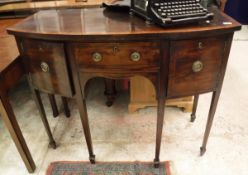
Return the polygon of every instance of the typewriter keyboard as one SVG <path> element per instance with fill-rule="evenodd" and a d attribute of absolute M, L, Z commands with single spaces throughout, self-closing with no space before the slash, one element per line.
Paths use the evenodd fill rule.
<path fill-rule="evenodd" d="M 201 16 L 206 15 L 207 11 L 207 9 L 203 8 L 200 4 L 200 0 L 169 0 L 171 1 L 158 2 L 154 2 L 151 4 L 153 9 L 157 14 L 163 18 L 170 18 L 174 19 L 181 18 L 190 17 Z"/>

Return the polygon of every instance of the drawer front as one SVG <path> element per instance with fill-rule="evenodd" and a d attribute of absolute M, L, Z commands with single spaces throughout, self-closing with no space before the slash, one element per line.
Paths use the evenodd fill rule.
<path fill-rule="evenodd" d="M 201 93 L 210 91 L 215 89 L 218 82 L 219 75 L 221 67 L 222 60 L 222 56 L 224 49 L 224 40 L 221 38 L 211 38 L 207 39 L 191 40 L 175 41 L 171 42 L 171 46 L 170 50 L 171 54 L 171 59 L 169 67 L 169 71 L 168 94 L 167 92 L 168 97 L 174 97 L 186 95 L 193 95 L 196 93 Z"/>
<path fill-rule="evenodd" d="M 59 43 L 47 42 L 43 41 L 31 40 L 22 40 L 22 45 L 24 52 L 25 63 L 27 66 L 27 70 L 30 74 L 32 83 L 33 86 L 38 89 L 49 93 L 53 93 L 71 97 L 72 95 L 71 83 L 68 72 L 68 67 L 67 67 L 63 44 Z"/>
<path fill-rule="evenodd" d="M 74 52 L 77 64 L 81 68 L 103 68 L 108 67 L 109 69 L 114 68 L 124 68 L 123 66 L 128 69 L 137 68 L 154 67 L 158 66 L 160 54 L 159 44 L 155 42 L 135 42 L 133 43 L 82 43 L 74 44 Z"/>

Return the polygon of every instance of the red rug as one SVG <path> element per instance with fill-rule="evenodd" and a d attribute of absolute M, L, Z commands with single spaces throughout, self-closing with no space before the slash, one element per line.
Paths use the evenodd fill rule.
<path fill-rule="evenodd" d="M 98 162 L 95 164 L 91 164 L 88 162 L 65 161 L 60 161 L 58 162 L 54 162 L 50 164 L 47 170 L 46 175 L 171 175 L 170 165 L 170 161 L 162 162 L 161 163 L 159 168 L 154 168 L 153 163 L 154 162 L 102 162 Z"/>

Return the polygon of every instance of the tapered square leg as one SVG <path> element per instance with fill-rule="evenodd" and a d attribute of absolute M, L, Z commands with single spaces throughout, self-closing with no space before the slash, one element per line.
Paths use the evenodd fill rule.
<path fill-rule="evenodd" d="M 203 156 L 204 155 L 206 151 L 206 147 L 200 147 L 200 156 Z"/>
<path fill-rule="evenodd" d="M 39 91 L 34 89 L 34 91 L 33 96 L 36 104 L 40 113 L 41 118 L 46 130 L 47 134 L 49 138 L 49 145 L 54 149 L 56 149 L 56 143 L 53 137 L 48 121 L 45 113 L 44 106 L 43 106 Z"/>
<path fill-rule="evenodd" d="M 158 159 L 156 160 L 155 158 L 153 162 L 154 163 L 154 167 L 157 168 L 159 168 L 160 164 L 160 160 Z"/>
<path fill-rule="evenodd" d="M 88 80 L 91 79 L 89 75 L 90 74 L 85 73 L 80 76 L 80 78 L 79 78 L 76 65 L 75 59 L 72 57 L 69 61 L 70 63 L 73 76 L 73 81 L 75 89 L 75 97 L 79 110 L 81 121 L 83 128 L 84 133 L 87 146 L 89 154 L 89 159 L 91 163 L 95 163 L 95 156 L 93 152 L 93 149 L 91 135 L 90 130 L 88 117 L 86 105 L 85 96 L 85 87 L 87 83 Z M 70 48 L 69 50 L 68 48 L 68 52 L 71 52 Z"/>
<path fill-rule="evenodd" d="M 29 78 L 29 83 L 31 91 L 32 92 L 33 98 L 39 111 L 41 119 L 45 128 L 47 134 L 49 139 L 49 144 L 52 148 L 56 149 L 56 143 L 52 135 L 52 133 L 47 119 L 43 104 L 42 103 L 41 97 L 40 96 L 40 92 L 38 90 L 34 89 L 31 83 L 30 79 Z"/>
<path fill-rule="evenodd" d="M 222 90 L 217 90 L 219 91 L 214 91 L 212 97 L 210 108 L 208 116 L 208 118 L 205 131 L 202 145 L 200 149 L 200 154 L 202 157 L 206 151 L 206 147 L 208 139 L 212 125 L 218 102 L 220 94 L 220 91 Z"/>
<path fill-rule="evenodd" d="M 24 139 L 24 138 L 20 129 L 13 111 L 8 99 L 8 98 L 6 95 L 5 97 L 1 96 L 0 103 L 0 113 L 5 124 L 6 125 L 13 140 L 26 167 L 29 173 L 33 173 L 35 171 L 36 167 L 32 157 Z"/>
<path fill-rule="evenodd" d="M 157 168 L 159 167 L 160 162 L 159 157 L 160 153 L 161 141 L 163 126 L 164 116 L 164 108 L 165 100 L 163 97 L 162 99 L 158 99 L 157 116 L 157 123 L 156 140 L 156 148 L 155 152 L 154 167 Z"/>
<path fill-rule="evenodd" d="M 89 158 L 90 162 L 93 164 L 95 164 L 95 155 L 91 155 Z"/>
<path fill-rule="evenodd" d="M 199 95 L 195 95 L 194 97 L 193 108 L 191 116 L 191 120 L 189 121 L 194 122 L 196 118 L 196 112 L 198 103 Z"/>
<path fill-rule="evenodd" d="M 82 99 L 78 102 L 79 108 L 80 116 L 83 127 L 84 132 L 87 146 L 88 148 L 89 154 L 89 158 L 90 162 L 94 164 L 95 162 L 95 156 L 93 152 L 92 142 L 91 135 L 90 131 L 88 118 L 86 105 L 85 100 L 86 99 Z"/>

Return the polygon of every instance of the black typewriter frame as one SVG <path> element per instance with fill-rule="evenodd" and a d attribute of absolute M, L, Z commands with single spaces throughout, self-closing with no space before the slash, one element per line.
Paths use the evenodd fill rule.
<path fill-rule="evenodd" d="M 136 7 L 135 5 L 135 1 L 137 0 L 131 0 L 131 4 L 130 13 L 132 15 L 134 14 L 141 17 L 146 20 L 147 23 L 150 24 L 155 23 L 161 26 L 166 27 L 178 25 L 185 24 L 190 24 L 199 22 L 205 20 L 212 20 L 214 15 L 213 13 L 207 12 L 205 16 L 199 17 L 188 17 L 187 20 L 180 20 L 174 21 L 170 20 L 163 22 L 165 23 L 161 22 L 162 18 L 158 16 L 157 17 L 153 11 L 152 13 L 153 8 L 151 6 L 152 3 L 156 1 L 152 0 L 142 0 L 140 1 L 145 1 L 147 2 L 146 11 Z M 156 0 L 157 3 L 158 0 Z"/>

